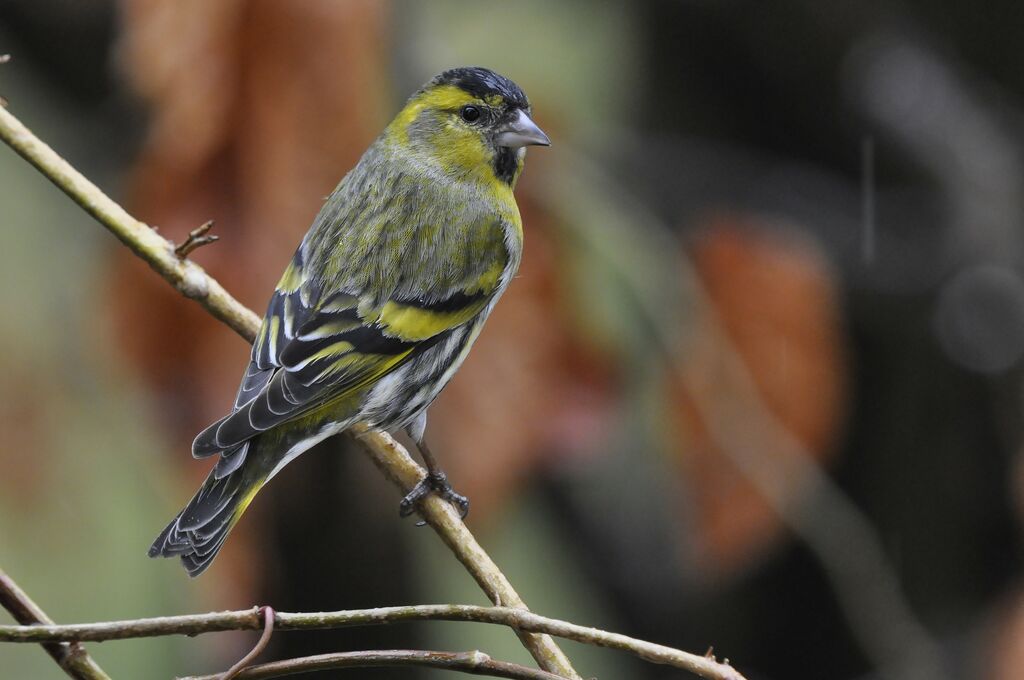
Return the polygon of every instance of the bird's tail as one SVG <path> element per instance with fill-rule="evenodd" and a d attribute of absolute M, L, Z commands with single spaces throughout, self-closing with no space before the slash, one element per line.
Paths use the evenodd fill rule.
<path fill-rule="evenodd" d="M 195 577 L 207 569 L 221 548 L 228 534 L 244 512 L 266 480 L 266 475 L 254 474 L 253 464 L 244 464 L 229 474 L 218 478 L 216 468 L 211 472 L 197 493 L 185 507 L 158 536 L 148 551 L 149 557 L 171 557 L 178 556 L 190 576 Z"/>

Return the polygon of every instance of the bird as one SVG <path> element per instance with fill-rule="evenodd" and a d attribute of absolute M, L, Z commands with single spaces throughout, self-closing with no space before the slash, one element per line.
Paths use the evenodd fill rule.
<path fill-rule="evenodd" d="M 230 413 L 198 433 L 192 445 L 193 458 L 217 457 L 216 463 L 195 495 L 151 544 L 149 557 L 178 557 L 191 577 L 208 569 L 228 535 L 260 489 L 286 465 L 312 446 L 360 422 L 392 433 L 404 429 L 420 451 L 429 472 L 399 504 L 402 517 L 414 513 L 421 497 L 433 492 L 456 504 L 465 517 L 469 500 L 454 491 L 424 440 L 428 408 L 462 364 L 490 313 L 518 270 L 523 248 L 523 226 L 513 191 L 522 170 L 527 145 L 550 146 L 549 138 L 533 120 L 530 102 L 518 84 L 483 66 L 444 70 L 416 91 L 327 198 L 275 287 Z"/>

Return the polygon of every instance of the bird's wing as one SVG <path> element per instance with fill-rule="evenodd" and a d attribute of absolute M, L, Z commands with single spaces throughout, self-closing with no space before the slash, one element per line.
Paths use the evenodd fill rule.
<path fill-rule="evenodd" d="M 296 257 L 275 292 L 253 350 L 252 360 L 240 387 L 234 412 L 199 433 L 193 444 L 193 455 L 201 457 L 223 452 L 226 458 L 252 437 L 328 404 L 340 404 L 347 399 L 358 399 L 367 388 L 481 313 L 498 289 L 498 283 L 450 291 L 443 297 L 429 300 L 397 298 L 371 304 L 367 297 L 351 292 L 339 292 L 314 305 L 301 281 L 293 281 L 302 265 Z M 236 469 L 241 461 L 231 461 L 230 470 Z"/>

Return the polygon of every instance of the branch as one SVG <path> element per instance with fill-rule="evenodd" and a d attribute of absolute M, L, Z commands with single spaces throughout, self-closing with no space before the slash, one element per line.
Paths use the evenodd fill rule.
<path fill-rule="evenodd" d="M 198 265 L 175 254 L 173 244 L 130 215 L 32 133 L 6 109 L 0 108 L 0 138 L 111 232 L 182 294 L 194 300 L 252 344 L 260 325 L 259 317 L 235 299 Z M 478 543 L 449 504 L 434 495 L 429 495 L 420 503 L 420 514 L 453 551 L 494 604 L 525 608 L 525 604 L 507 579 Z M 390 435 L 360 424 L 351 429 L 377 466 L 407 494 L 426 473 Z M 565 655 L 548 636 L 519 633 L 521 641 L 542 668 L 574 680 L 580 679 Z"/>
<path fill-rule="evenodd" d="M 69 676 L 78 680 L 110 680 L 109 676 L 94 661 L 81 644 L 75 641 L 42 643 L 43 648 Z M 53 625 L 53 621 L 45 613 L 4 571 L 0 569 L 0 604 L 25 628 L 32 628 L 34 624 Z"/>
<path fill-rule="evenodd" d="M 239 680 L 256 680 L 300 673 L 341 668 L 399 666 L 413 666 L 437 668 L 472 674 L 519 680 L 564 680 L 563 676 L 507 662 L 493 660 L 490 656 L 479 651 L 463 652 L 453 652 L 410 650 L 374 650 L 324 654 L 262 664 L 249 667 L 234 676 Z M 221 680 L 220 674 L 182 678 L 178 680 Z"/>
<path fill-rule="evenodd" d="M 485 623 L 507 626 L 518 631 L 549 634 L 587 644 L 625 651 L 651 662 L 673 666 L 713 680 L 743 680 L 742 676 L 726 662 L 720 663 L 708 656 L 700 656 L 665 646 L 598 629 L 538 615 L 519 608 L 445 604 L 390 607 L 315 613 L 274 612 L 274 629 L 278 631 L 321 629 L 435 620 Z M 259 607 L 246 610 L 73 625 L 29 626 L 0 626 L 0 642 L 40 643 L 73 640 L 96 642 L 124 639 L 182 634 L 192 636 L 204 633 L 232 630 L 257 630 L 264 627 Z"/>
<path fill-rule="evenodd" d="M 11 58 L 10 54 L 0 54 L 0 65 L 3 65 L 9 62 Z M 7 100 L 0 96 L 0 108 L 7 107 Z"/>

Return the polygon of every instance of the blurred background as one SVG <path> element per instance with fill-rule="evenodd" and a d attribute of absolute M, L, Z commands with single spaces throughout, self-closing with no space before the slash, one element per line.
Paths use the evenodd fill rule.
<path fill-rule="evenodd" d="M 259 311 L 322 201 L 412 91 L 445 67 L 478 63 L 509 75 L 525 89 L 553 148 L 531 151 L 518 191 L 526 229 L 524 265 L 462 370 L 432 408 L 428 437 L 458 489 L 473 499 L 469 525 L 536 611 L 703 653 L 710 645 L 752 679 L 1010 680 L 1024 677 L 1024 595 L 1021 558 L 1024 313 L 1024 18 L 1017 2 L 689 1 L 483 3 L 390 1 L 0 0 L 0 91 L 13 113 L 140 218 L 174 241 L 210 218 L 222 240 L 192 255 L 242 301 Z M 282 472 L 261 494 L 208 574 L 190 581 L 176 562 L 147 560 L 145 548 L 207 473 L 188 453 L 193 434 L 228 408 L 249 353 L 243 341 L 177 294 L 6 147 L 0 165 L 0 564 L 60 623 L 270 605 L 292 611 L 440 602 L 484 603 L 481 593 L 432 532 L 397 517 L 399 495 L 343 437 L 325 443 Z M 500 658 L 530 662 L 511 632 L 466 624 L 439 623 L 275 636 L 268 657 L 368 648 L 482 649 Z M 91 645 L 96 658 L 114 678 L 155 678 L 225 669 L 253 644 L 252 633 Z M 659 679 L 686 675 L 618 654 L 565 643 L 583 677 Z M 41 650 L 0 646 L 0 678 L 63 678 Z M 441 677 L 426 671 L 359 671 L 367 678 Z"/>

